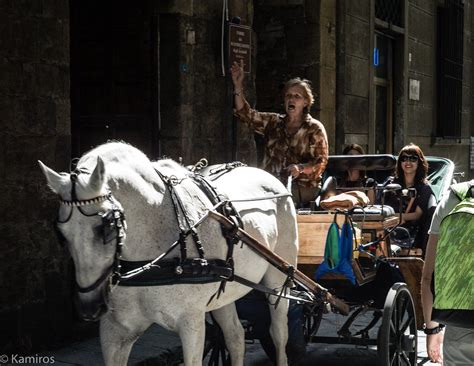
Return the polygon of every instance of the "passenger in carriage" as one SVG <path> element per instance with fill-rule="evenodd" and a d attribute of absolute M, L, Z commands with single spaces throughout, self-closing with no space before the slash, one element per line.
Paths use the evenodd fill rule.
<path fill-rule="evenodd" d="M 345 172 L 344 176 L 337 181 L 337 187 L 346 188 L 365 188 L 367 185 L 367 178 L 365 174 L 365 171 L 361 171 L 357 169 L 350 169 Z M 342 153 L 344 155 L 364 155 L 365 153 L 364 149 L 360 145 L 356 144 L 352 144 L 345 147 Z M 364 193 L 366 193 L 369 200 L 370 204 L 374 204 L 375 198 L 375 192 L 373 188 L 368 189 L 364 189 Z"/>
<path fill-rule="evenodd" d="M 315 103 L 309 80 L 297 78 L 287 81 L 283 89 L 285 114 L 259 112 L 251 108 L 244 96 L 244 72 L 242 66 L 234 62 L 231 68 L 231 72 L 234 90 L 235 115 L 244 123 L 257 133 L 263 135 L 265 143 L 265 154 L 263 164 L 263 168 L 277 177 L 286 184 L 289 175 L 293 176 L 292 192 L 295 203 L 300 207 L 306 203 L 314 201 L 320 190 L 321 177 L 328 162 L 328 142 L 325 128 L 321 122 L 315 119 L 309 114 L 309 108 Z"/>
<path fill-rule="evenodd" d="M 435 198 L 431 188 L 427 180 L 428 163 L 420 147 L 411 143 L 401 149 L 398 156 L 394 183 L 400 184 L 402 189 L 409 188 L 414 188 L 416 191 L 416 196 L 408 200 L 401 200 L 394 194 L 386 196 L 385 203 L 393 207 L 396 212 L 400 213 L 401 208 L 402 226 L 406 228 L 410 234 L 410 245 L 425 250 L 428 237 L 427 233 L 436 204 Z"/>

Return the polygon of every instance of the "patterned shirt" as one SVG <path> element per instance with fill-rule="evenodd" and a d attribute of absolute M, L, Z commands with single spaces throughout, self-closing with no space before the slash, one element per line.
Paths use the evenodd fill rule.
<path fill-rule="evenodd" d="M 286 128 L 285 115 L 281 115 L 276 113 L 269 113 L 259 112 L 250 108 L 248 102 L 244 101 L 244 107 L 238 111 L 234 110 L 235 115 L 244 123 L 257 133 L 264 136 L 265 144 L 265 155 L 263 163 L 263 169 L 278 177 L 285 180 L 288 174 L 284 169 L 292 164 L 303 164 L 307 167 L 311 166 L 312 170 L 309 174 L 301 173 L 297 179 L 298 185 L 305 187 L 318 187 L 321 180 L 321 176 L 324 171 L 328 161 L 328 144 L 326 131 L 322 123 L 313 118 L 308 114 L 297 132 L 293 134 L 289 134 Z"/>

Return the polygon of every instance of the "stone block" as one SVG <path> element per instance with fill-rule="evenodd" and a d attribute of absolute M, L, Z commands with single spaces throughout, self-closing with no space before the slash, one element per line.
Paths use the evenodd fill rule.
<path fill-rule="evenodd" d="M 158 2 L 158 12 L 161 14 L 181 14 L 189 16 L 194 16 L 194 6 L 195 0 L 163 0 Z"/>
<path fill-rule="evenodd" d="M 409 7 L 410 5 L 409 12 L 414 8 L 417 8 L 431 15 L 436 15 L 437 11 L 437 3 L 439 3 L 440 2 L 429 0 L 414 0 L 409 2 Z"/>
<path fill-rule="evenodd" d="M 354 134 L 367 134 L 369 125 L 369 103 L 368 99 L 350 95 L 347 95 L 346 98 L 345 113 L 342 117 L 342 121 L 338 119 L 338 123 L 344 123 L 344 129 L 345 133 Z"/>
<path fill-rule="evenodd" d="M 328 28 L 324 25 L 320 30 L 320 47 L 321 51 L 320 58 L 320 63 L 322 67 L 336 67 L 336 35 L 334 30 L 328 32 Z"/>
<path fill-rule="evenodd" d="M 16 95 L 25 93 L 26 85 L 28 85 L 27 80 L 33 76 L 32 73 L 24 73 L 22 64 L 20 62 L 5 58 L 0 58 L 0 66 L 2 71 L 0 74 L 0 92 L 3 94 L 11 94 Z"/>
<path fill-rule="evenodd" d="M 427 75 L 432 76 L 434 75 L 435 63 L 435 51 L 434 47 L 416 41 L 411 38 L 409 40 L 408 49 L 412 56 L 412 60 L 409 64 L 409 71 L 413 71 L 419 73 Z"/>
<path fill-rule="evenodd" d="M 71 105 L 69 100 L 65 99 L 57 99 L 56 97 L 53 101 L 55 104 L 55 132 L 59 135 L 71 135 Z"/>
<path fill-rule="evenodd" d="M 193 130 L 194 108 L 192 104 L 182 104 L 179 109 L 179 113 L 178 117 L 182 125 L 182 130 L 180 136 L 183 138 L 192 138 L 194 130 Z"/>
<path fill-rule="evenodd" d="M 1 23 L 0 28 L 2 36 L 0 42 L 1 47 L 0 52 L 9 58 L 22 58 L 22 60 L 33 60 L 36 56 L 36 38 L 38 33 L 37 30 L 37 18 L 24 18 L 9 14 L 1 14 L 0 19 Z"/>
<path fill-rule="evenodd" d="M 199 18 L 216 19 L 221 19 L 222 15 L 222 1 L 218 0 L 211 0 L 207 1 L 194 1 L 193 12 L 194 16 Z M 240 1 L 242 8 L 246 10 L 244 6 L 246 5 L 246 1 Z M 231 12 L 229 11 L 229 16 L 231 19 Z M 229 3 L 229 9 L 230 10 L 231 6 Z M 232 15 L 234 15 L 234 12 L 232 12 Z"/>
<path fill-rule="evenodd" d="M 24 134 L 36 134 L 41 133 L 42 129 L 37 123 L 37 98 L 31 97 L 10 97 L 10 107 L 13 115 L 12 118 L 6 121 L 6 127 L 11 133 Z M 44 131 L 46 134 L 48 131 Z"/>
<path fill-rule="evenodd" d="M 433 114 L 433 110 L 430 106 L 426 106 L 417 104 L 415 105 L 408 105 L 407 108 L 408 117 L 408 121 L 410 121 L 407 126 L 407 134 L 413 136 L 420 136 L 429 137 L 434 127 Z"/>
<path fill-rule="evenodd" d="M 345 20 L 345 50 L 347 55 L 355 56 L 359 58 L 368 60 L 370 53 L 370 39 L 369 35 L 370 31 L 369 23 L 354 16 L 348 15 Z"/>
<path fill-rule="evenodd" d="M 63 63 L 65 62 L 63 49 L 69 45 L 65 41 L 64 36 L 64 30 L 65 28 L 62 20 L 51 18 L 43 18 L 39 21 L 38 30 L 41 35 L 41 41 L 37 42 L 38 46 L 38 55 L 39 59 L 48 62 L 59 62 Z"/>
<path fill-rule="evenodd" d="M 408 24 L 409 34 L 410 38 L 428 45 L 434 46 L 435 39 L 434 38 L 436 33 L 435 28 L 436 20 L 435 15 L 426 13 L 425 11 L 421 11 L 419 8 L 412 6 L 410 9 L 408 16 L 409 26 Z"/>
<path fill-rule="evenodd" d="M 18 136 L 11 135 L 5 137 L 5 157 L 6 161 L 12 164 L 6 179 L 9 181 L 14 181 L 21 186 L 26 182 L 39 178 L 41 173 L 37 165 L 37 160 L 47 161 L 55 156 L 55 137 L 51 136 Z"/>
<path fill-rule="evenodd" d="M 241 18 L 241 24 L 252 25 L 253 17 L 253 2 L 248 0 L 243 1 L 241 0 L 231 0 L 228 2 L 229 12 L 229 16 L 230 20 L 236 16 Z M 222 5 L 219 1 L 220 5 L 216 7 L 220 10 L 220 14 L 222 13 Z"/>
<path fill-rule="evenodd" d="M 306 65 L 319 62 L 320 48 L 320 40 L 319 27 L 316 25 L 293 25 L 286 27 L 286 44 L 291 45 L 287 47 L 288 60 L 288 64 L 293 65 Z"/>
<path fill-rule="evenodd" d="M 66 20 L 64 19 L 69 19 L 69 2 L 61 0 L 41 0 L 42 4 L 42 11 L 41 15 L 44 17 L 49 18 L 61 19 Z"/>
<path fill-rule="evenodd" d="M 462 111 L 467 114 L 466 119 L 463 118 L 463 121 L 468 121 L 471 109 L 471 96 L 472 94 L 470 85 L 463 85 L 462 90 Z M 465 136 L 469 136 L 469 132 L 468 134 L 462 135 Z"/>
<path fill-rule="evenodd" d="M 50 96 L 64 97 L 69 95 L 68 90 L 65 89 L 70 83 L 65 79 L 69 78 L 69 73 L 65 73 L 66 69 L 58 65 L 41 63 L 36 65 L 36 72 L 34 76 L 34 84 L 37 91 L 37 95 L 45 97 Z"/>
<path fill-rule="evenodd" d="M 189 24 L 189 28 L 194 30 L 195 34 L 196 45 L 207 45 L 208 47 L 212 47 L 213 53 L 220 55 L 221 29 L 220 25 L 210 20 L 204 19 L 194 19 L 193 24 Z"/>
<path fill-rule="evenodd" d="M 336 1 L 332 0 L 321 0 L 320 3 L 320 17 L 329 19 L 334 22 L 335 22 L 336 18 Z M 305 3 L 309 4 L 307 3 L 313 1 L 308 1 Z M 314 2 L 318 4 L 318 1 Z"/>
<path fill-rule="evenodd" d="M 2 35 L 0 38 L 0 55 L 4 55 L 7 56 L 12 54 L 14 48 L 13 45 L 11 32 L 12 24 L 12 17 L 8 14 L 4 12 L 0 11 L 0 34 Z"/>
<path fill-rule="evenodd" d="M 367 60 L 362 60 L 356 57 L 346 56 L 345 73 L 345 77 L 344 92 L 349 95 L 360 96 L 358 97 L 368 98 L 369 86 L 369 65 Z"/>
<path fill-rule="evenodd" d="M 42 12 L 42 1 L 34 1 L 32 2 L 28 0 L 2 0 L 0 3 L 0 9 L 9 14 L 17 16 L 40 16 Z"/>
<path fill-rule="evenodd" d="M 370 19 L 370 5 L 371 1 L 369 0 L 353 0 L 349 1 L 345 1 L 344 3 L 346 7 L 346 13 L 355 17 L 366 20 L 368 22 Z"/>

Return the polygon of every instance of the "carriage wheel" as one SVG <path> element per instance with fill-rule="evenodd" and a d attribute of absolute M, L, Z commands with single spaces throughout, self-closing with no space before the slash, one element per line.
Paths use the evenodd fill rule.
<path fill-rule="evenodd" d="M 304 313 L 304 322 L 303 329 L 305 341 L 307 343 L 311 342 L 311 337 L 315 335 L 319 328 L 322 319 L 323 313 L 323 306 L 321 305 L 316 306 L 312 305 L 305 305 L 303 315 Z"/>
<path fill-rule="evenodd" d="M 206 329 L 205 344 L 203 358 L 204 359 L 209 355 L 209 359 L 207 365 L 210 366 L 231 366 L 230 356 L 225 344 L 224 336 L 221 329 L 217 323 L 211 323 L 206 321 Z"/>
<path fill-rule="evenodd" d="M 382 324 L 379 329 L 378 338 L 378 358 L 380 366 L 417 366 L 417 339 L 416 316 L 412 297 L 407 287 L 404 283 L 397 283 L 392 286 L 387 295 L 384 307 Z"/>

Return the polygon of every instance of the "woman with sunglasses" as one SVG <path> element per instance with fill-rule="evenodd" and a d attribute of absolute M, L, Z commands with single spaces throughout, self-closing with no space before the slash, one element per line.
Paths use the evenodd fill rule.
<path fill-rule="evenodd" d="M 392 206 L 397 213 L 401 211 L 402 225 L 409 231 L 415 247 L 425 249 L 427 238 L 426 230 L 419 228 L 426 226 L 425 223 L 429 221 L 432 214 L 434 196 L 431 188 L 427 180 L 428 167 L 428 163 L 420 147 L 412 143 L 401 149 L 398 156 L 396 168 L 396 177 L 393 183 L 397 183 L 401 185 L 402 189 L 409 188 L 414 188 L 416 191 L 416 196 L 410 199 L 400 199 L 394 196 L 387 199 L 386 203 Z"/>
<path fill-rule="evenodd" d="M 244 71 L 242 65 L 234 62 L 231 68 L 231 74 L 234 87 L 234 93 L 235 115 L 252 130 L 263 136 L 265 143 L 265 152 L 263 164 L 263 168 L 279 178 L 285 183 L 289 175 L 293 176 L 292 192 L 294 200 L 298 207 L 307 204 L 315 199 L 320 189 L 321 176 L 324 171 L 328 161 L 328 144 L 326 130 L 322 123 L 311 116 L 309 111 L 314 102 L 314 97 L 308 80 L 297 78 L 292 79 L 286 82 L 283 91 L 285 114 L 259 112 L 251 108 L 244 96 Z"/>

